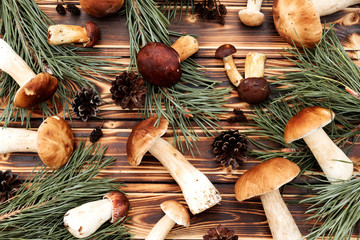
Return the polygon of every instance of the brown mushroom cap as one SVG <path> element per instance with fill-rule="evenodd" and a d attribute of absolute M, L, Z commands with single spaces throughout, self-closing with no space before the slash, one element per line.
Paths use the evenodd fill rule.
<path fill-rule="evenodd" d="M 218 47 L 218 48 L 215 53 L 215 57 L 218 58 L 223 58 L 233 54 L 236 52 L 236 48 L 233 45 L 229 44 L 225 44 Z"/>
<path fill-rule="evenodd" d="M 162 207 L 161 208 L 168 217 L 178 224 L 187 227 L 190 225 L 190 216 L 187 209 L 181 204 L 174 200 L 170 200 L 163 202 L 160 206 Z"/>
<path fill-rule="evenodd" d="M 133 129 L 129 137 L 128 138 L 126 147 L 127 153 L 127 159 L 130 165 L 135 166 L 139 165 L 142 159 L 146 152 L 150 149 L 154 142 L 164 134 L 167 130 L 169 122 L 164 118 L 160 118 L 159 126 L 155 126 L 156 121 L 157 123 L 158 118 L 157 116 L 153 116 L 137 124 Z"/>
<path fill-rule="evenodd" d="M 67 163 L 73 152 L 74 146 L 74 139 L 73 134 L 71 128 L 67 122 L 63 119 L 57 116 L 53 116 L 46 119 L 40 126 L 38 130 L 37 142 L 38 152 L 39 156 L 44 163 L 49 167 L 53 169 L 57 169 L 63 166 Z"/>
<path fill-rule="evenodd" d="M 48 73 L 40 73 L 33 78 L 29 81 L 17 91 L 14 102 L 15 106 L 21 108 L 29 108 L 52 97 L 55 93 L 58 85 L 58 81 L 55 77 Z"/>
<path fill-rule="evenodd" d="M 250 169 L 242 175 L 240 176 L 235 185 L 235 196 L 238 201 L 242 201 L 250 198 L 256 196 L 261 195 L 279 188 L 283 185 L 289 182 L 297 176 L 300 172 L 300 168 L 294 163 L 284 158 L 273 158 L 262 163 Z"/>
<path fill-rule="evenodd" d="M 125 0 L 80 0 L 80 4 L 83 10 L 88 14 L 95 17 L 100 18 L 112 15 L 119 11 L 123 5 L 124 1 Z"/>
<path fill-rule="evenodd" d="M 124 193 L 117 191 L 111 191 L 104 196 L 104 199 L 109 199 L 112 203 L 112 218 L 109 223 L 113 223 L 124 217 L 126 217 L 128 213 L 130 205 L 130 203 L 128 199 Z"/>
<path fill-rule="evenodd" d="M 85 23 L 85 29 L 88 36 L 90 40 L 86 43 L 85 42 L 84 47 L 89 48 L 94 46 L 97 42 L 99 38 L 99 34 L 100 35 L 98 27 L 94 22 L 90 21 Z"/>
<path fill-rule="evenodd" d="M 239 95 L 240 100 L 248 103 L 253 104 L 259 103 L 263 101 L 269 96 L 271 91 L 268 83 L 266 79 L 261 77 L 250 77 L 242 80 L 237 88 L 237 91 Z"/>
<path fill-rule="evenodd" d="M 144 79 L 153 84 L 162 87 L 169 87 L 177 83 L 180 79 L 182 75 L 180 64 L 180 57 L 177 51 L 170 47 L 162 43 L 156 42 L 152 42 L 147 44 L 142 48 L 140 50 L 137 55 L 137 62 L 138 70 L 144 78 Z"/>
<path fill-rule="evenodd" d="M 320 17 L 313 5 L 312 0 L 274 0 L 273 7 L 273 17 L 275 26 L 280 36 L 289 44 L 293 45 L 292 41 L 294 41 L 295 45 L 299 47 L 303 45 L 308 48 L 312 48 L 321 40 L 322 34 L 322 26 L 320 21 Z"/>
<path fill-rule="evenodd" d="M 284 131 L 284 138 L 286 143 L 290 143 L 294 141 L 304 137 L 309 134 L 313 132 L 317 129 L 325 126 L 331 122 L 334 119 L 335 115 L 331 110 L 321 107 L 316 106 L 312 106 L 304 109 L 299 112 L 290 119 L 287 124 Z"/>

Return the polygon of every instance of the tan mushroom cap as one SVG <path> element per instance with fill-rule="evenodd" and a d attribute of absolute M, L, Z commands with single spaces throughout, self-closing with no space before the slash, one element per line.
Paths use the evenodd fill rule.
<path fill-rule="evenodd" d="M 300 172 L 300 168 L 294 163 L 284 158 L 273 158 L 262 163 L 250 169 L 242 175 L 240 176 L 235 185 L 235 196 L 238 201 L 242 201 L 253 197 L 258 196 L 277 189 L 283 185 L 289 182 L 297 176 Z"/>
<path fill-rule="evenodd" d="M 316 106 L 312 106 L 304 109 L 299 112 L 290 119 L 287 124 L 284 131 L 284 138 L 286 143 L 290 143 L 294 141 L 302 138 L 310 134 L 316 130 L 325 126 L 331 122 L 334 119 L 335 115 L 331 110 L 322 107 Z"/>
<path fill-rule="evenodd" d="M 303 45 L 308 48 L 312 48 L 321 40 L 322 34 L 322 26 L 320 21 L 320 17 L 313 5 L 312 0 L 274 0 L 273 7 L 273 17 L 275 26 L 280 36 L 289 44 L 293 45 L 292 41 L 294 41 L 295 45 L 299 47 Z"/>
<path fill-rule="evenodd" d="M 262 12 L 245 9 L 239 11 L 239 17 L 242 23 L 247 26 L 260 26 L 265 20 L 265 16 Z"/>
<path fill-rule="evenodd" d="M 187 227 L 189 227 L 190 223 L 190 216 L 187 209 L 181 204 L 174 200 L 170 200 L 163 202 L 160 206 L 161 208 L 168 217 L 178 224 Z"/>
<path fill-rule="evenodd" d="M 128 213 L 130 205 L 130 203 L 128 199 L 125 194 L 119 191 L 111 191 L 104 196 L 104 199 L 109 199 L 112 203 L 112 218 L 109 223 L 113 223 L 124 217 L 126 217 Z"/>
<path fill-rule="evenodd" d="M 146 152 L 150 149 L 154 142 L 164 134 L 167 130 L 169 122 L 165 118 L 161 118 L 157 127 L 156 123 L 159 117 L 153 116 L 137 124 L 133 129 L 129 137 L 128 138 L 126 147 L 127 153 L 127 159 L 130 165 L 135 166 L 139 165 L 142 159 Z"/>
<path fill-rule="evenodd" d="M 58 81 L 55 77 L 48 73 L 40 73 L 28 82 L 17 91 L 14 102 L 15 106 L 21 108 L 30 108 L 36 104 L 46 100 L 52 97 L 55 93 L 58 85 Z"/>
<path fill-rule="evenodd" d="M 71 128 L 67 122 L 63 119 L 57 116 L 53 116 L 46 119 L 40 126 L 38 130 L 37 142 L 38 152 L 39 156 L 44 163 L 49 167 L 53 169 L 58 169 L 66 164 L 71 156 L 73 152 L 74 146 L 74 139 L 73 134 Z"/>

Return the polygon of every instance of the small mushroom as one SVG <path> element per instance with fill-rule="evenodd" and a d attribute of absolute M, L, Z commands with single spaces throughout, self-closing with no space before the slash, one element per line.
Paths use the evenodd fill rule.
<path fill-rule="evenodd" d="M 264 76 L 265 62 L 267 58 L 265 54 L 257 53 L 251 53 L 250 51 L 247 55 L 245 62 L 245 79 L 243 79 L 237 89 L 241 101 L 253 104 L 262 102 L 269 96 L 270 92 L 270 88 L 268 83 Z"/>
<path fill-rule="evenodd" d="M 124 0 L 100 0 L 102 1 L 96 0 L 80 0 L 80 4 L 83 10 L 88 14 L 95 17 L 100 18 L 110 16 L 114 14 L 120 10 L 124 3 Z"/>
<path fill-rule="evenodd" d="M 160 205 L 162 210 L 165 214 L 156 224 L 149 233 L 145 239 L 146 240 L 164 240 L 167 235 L 174 226 L 176 224 L 182 225 L 186 227 L 189 227 L 190 223 L 190 217 L 188 212 L 186 208 L 181 204 L 176 201 L 172 200 L 169 200 L 164 202 Z"/>
<path fill-rule="evenodd" d="M 138 70 L 144 78 L 144 79 L 153 84 L 157 86 L 164 87 L 168 87 L 172 86 L 178 82 L 181 78 L 182 74 L 180 63 L 198 51 L 199 47 L 198 42 L 195 38 L 188 35 L 180 37 L 171 47 L 159 42 L 152 42 L 147 44 L 141 48 L 137 55 L 137 64 Z"/>
<path fill-rule="evenodd" d="M 261 12 L 260 11 L 262 3 L 262 0 L 248 0 L 247 3 L 247 8 L 245 9 L 240 10 L 238 14 L 241 21 L 244 24 L 251 27 L 255 26 L 259 26 L 263 23 L 265 19 L 265 15 Z"/>
<path fill-rule="evenodd" d="M 217 49 L 215 53 L 215 57 L 218 58 L 223 59 L 225 69 L 228 77 L 232 84 L 236 87 L 238 87 L 243 78 L 242 77 L 237 68 L 234 62 L 234 60 L 232 56 L 236 51 L 236 49 L 233 45 L 229 44 L 226 44 L 222 45 Z"/>
<path fill-rule="evenodd" d="M 272 235 L 274 240 L 298 240 L 302 238 L 301 234 L 293 218 L 281 196 L 278 189 L 283 185 L 289 182 L 300 173 L 300 169 L 295 163 L 283 158 L 273 158 L 262 163 L 250 169 L 242 175 L 240 176 L 235 185 L 235 195 L 237 200 L 241 202 L 242 201 L 256 196 L 260 196 Z"/>
<path fill-rule="evenodd" d="M 32 70 L 20 56 L 2 39 L 0 39 L 0 69 L 8 74 L 18 83 L 20 87 L 15 96 L 14 103 L 15 106 L 21 108 L 29 108 L 35 105 L 52 97 L 55 93 L 57 89 L 58 84 L 58 80 L 49 73 L 41 73 L 36 75 Z"/>
<path fill-rule="evenodd" d="M 167 131 L 169 122 L 165 118 L 161 118 L 157 127 L 158 116 L 154 116 L 141 122 L 134 127 L 127 141 L 126 149 L 127 151 L 127 158 L 130 165 L 134 166 L 138 166 L 146 152 L 149 151 L 154 157 L 158 159 L 169 172 L 174 179 L 179 185 L 190 210 L 193 214 L 197 214 L 215 205 L 221 201 L 221 196 L 217 190 L 205 175 L 188 162 L 182 154 L 169 143 L 160 137 Z"/>
<path fill-rule="evenodd" d="M 287 144 L 302 138 L 310 149 L 315 157 L 328 180 L 332 183 L 341 180 L 347 180 L 352 177 L 353 171 L 353 163 L 345 154 L 329 137 L 323 129 L 323 127 L 330 123 L 334 119 L 335 115 L 332 111 L 322 107 L 312 106 L 304 109 L 299 112 L 290 119 L 287 124 L 284 131 L 284 139 Z"/>
<path fill-rule="evenodd" d="M 11 128 L 4 128 L 0 130 L 0 154 L 16 152 L 37 152 L 44 164 L 53 169 L 57 169 L 63 166 L 67 163 L 73 152 L 74 138 L 69 124 L 63 119 L 56 116 L 48 117 L 40 126 L 37 132 L 25 129 Z"/>
<path fill-rule="evenodd" d="M 292 45 L 294 44 L 299 47 L 306 46 L 304 47 L 310 48 L 314 47 L 322 39 L 322 30 L 323 28 L 320 21 L 320 17 L 334 13 L 347 7 L 355 4 L 360 3 L 360 0 L 318 0 L 314 1 L 308 0 L 274 0 L 273 7 L 273 17 L 275 26 L 280 36 L 288 43 Z"/>
<path fill-rule="evenodd" d="M 84 238 L 89 236 L 95 232 L 102 224 L 109 220 L 110 220 L 110 223 L 114 223 L 123 218 L 127 216 L 130 204 L 128 198 L 122 192 L 116 191 L 111 191 L 104 196 L 102 200 L 95 201 L 86 203 L 82 205 L 67 211 L 64 217 L 63 221 L 66 228 L 74 237 L 79 238 Z"/>
<path fill-rule="evenodd" d="M 90 21 L 85 23 L 85 27 L 74 25 L 67 25 L 61 24 L 53 25 L 49 26 L 48 31 L 48 41 L 50 45 L 57 45 L 71 43 L 83 43 L 84 47 L 89 48 L 93 47 L 97 43 L 100 34 L 97 26 L 94 22 Z"/>

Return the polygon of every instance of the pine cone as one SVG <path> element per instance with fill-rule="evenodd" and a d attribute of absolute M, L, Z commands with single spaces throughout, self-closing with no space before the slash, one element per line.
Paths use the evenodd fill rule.
<path fill-rule="evenodd" d="M 237 130 L 227 130 L 229 131 L 224 131 L 220 133 L 220 135 L 215 138 L 212 144 L 213 152 L 216 156 L 216 160 L 226 167 L 231 166 L 234 170 L 242 164 L 246 159 L 246 153 L 248 149 L 247 144 L 247 140 L 244 134 L 242 134 Z"/>
<path fill-rule="evenodd" d="M 80 9 L 75 5 L 71 3 L 67 3 L 66 6 L 66 10 L 70 12 L 73 15 L 77 16 L 81 14 Z"/>
<path fill-rule="evenodd" d="M 135 107 L 140 107 L 144 103 L 145 99 L 145 94 L 147 93 L 147 89 L 145 85 L 145 82 L 142 77 L 138 76 L 134 73 L 125 71 L 120 75 L 116 77 L 116 80 L 112 82 L 112 86 L 110 90 L 112 94 L 112 98 L 115 102 L 116 105 L 120 105 L 123 109 L 127 108 L 131 110 Z"/>
<path fill-rule="evenodd" d="M 240 109 L 237 108 L 232 111 L 234 112 L 235 116 L 230 117 L 226 120 L 230 123 L 243 122 L 247 122 L 247 119 L 245 115 L 241 109 Z"/>
<path fill-rule="evenodd" d="M 60 15 L 65 15 L 66 13 L 66 11 L 64 7 L 60 2 L 58 5 L 57 3 L 56 10 Z"/>
<path fill-rule="evenodd" d="M 100 140 L 100 139 L 103 135 L 103 133 L 100 127 L 97 127 L 91 132 L 90 137 L 90 142 L 94 143 Z"/>
<path fill-rule="evenodd" d="M 13 197 L 17 192 L 19 188 L 22 183 L 22 181 L 18 179 L 18 175 L 17 174 L 13 174 L 11 170 L 6 170 L 5 172 L 1 171 L 0 172 L 0 204 L 9 199 Z"/>
<path fill-rule="evenodd" d="M 76 113 L 77 117 L 81 118 L 85 123 L 88 119 L 90 115 L 91 116 L 95 117 L 99 111 L 99 110 L 98 106 L 101 105 L 102 101 L 100 96 L 95 92 L 93 88 L 88 89 L 84 88 L 83 88 L 79 91 L 78 91 L 73 99 L 72 104 L 73 111 Z"/>
<path fill-rule="evenodd" d="M 219 6 L 219 11 L 221 15 L 226 15 L 227 13 L 227 9 L 225 5 L 221 4 Z"/>
<path fill-rule="evenodd" d="M 203 238 L 205 240 L 238 240 L 238 236 L 236 235 L 234 235 L 234 231 L 230 230 L 229 230 L 225 227 L 221 225 L 219 225 L 215 228 L 212 228 L 207 231 L 207 235 L 204 235 Z"/>

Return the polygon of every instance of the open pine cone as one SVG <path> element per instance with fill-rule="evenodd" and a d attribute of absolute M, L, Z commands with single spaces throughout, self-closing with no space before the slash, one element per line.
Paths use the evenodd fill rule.
<path fill-rule="evenodd" d="M 116 105 L 120 105 L 123 109 L 127 108 L 131 110 L 135 107 L 140 107 L 145 100 L 145 94 L 147 93 L 147 89 L 144 82 L 143 78 L 139 76 L 132 72 L 128 72 L 124 71 L 121 75 L 117 76 L 115 81 L 112 82 L 112 86 L 110 90 L 112 94 L 112 98 L 115 102 Z"/>
<path fill-rule="evenodd" d="M 1 171 L 0 172 L 0 204 L 9 199 L 13 197 L 17 192 L 19 188 L 22 183 L 22 181 L 18 179 L 18 175 L 17 174 L 13 174 L 11 170 L 6 170 L 5 172 Z"/>
<path fill-rule="evenodd" d="M 215 228 L 212 228 L 207 231 L 207 235 L 204 235 L 203 238 L 205 240 L 238 240 L 238 236 L 234 234 L 234 231 L 230 230 L 229 230 L 225 227 L 221 225 L 219 225 Z"/>
<path fill-rule="evenodd" d="M 212 144 L 213 152 L 216 156 L 217 161 L 219 161 L 223 166 L 227 167 L 231 166 L 234 170 L 238 167 L 246 160 L 246 153 L 248 149 L 247 144 L 247 140 L 244 134 L 242 134 L 237 130 L 227 130 L 229 131 L 224 131 L 220 133 L 220 135 L 215 138 Z"/>
<path fill-rule="evenodd" d="M 88 89 L 84 88 L 81 89 L 81 90 L 77 92 L 75 97 L 73 98 L 72 105 L 73 110 L 79 118 L 81 118 L 85 123 L 88 119 L 90 115 L 91 116 L 95 117 L 99 111 L 99 106 L 101 105 L 102 101 L 100 96 L 95 92 L 93 88 Z"/>

